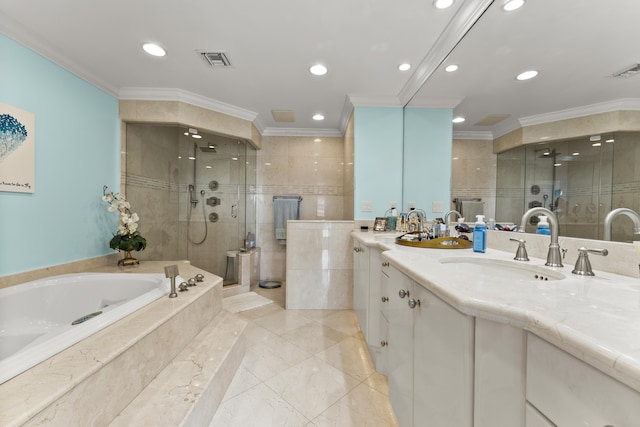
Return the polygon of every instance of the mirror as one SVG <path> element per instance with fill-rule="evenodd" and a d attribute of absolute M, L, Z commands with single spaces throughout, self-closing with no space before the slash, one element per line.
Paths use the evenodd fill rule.
<path fill-rule="evenodd" d="M 622 177 L 634 173 L 635 143 L 639 131 L 640 77 L 632 74 L 640 69 L 639 60 L 628 42 L 633 37 L 638 7 L 636 0 L 620 0 L 614 7 L 598 0 L 586 0 L 579 2 L 559 2 L 552 0 L 527 1 L 522 8 L 512 12 L 502 10 L 503 2 L 494 2 L 421 88 L 408 105 L 434 105 L 439 101 L 459 101 L 454 110 L 454 117 L 465 117 L 465 122 L 454 125 L 454 139 L 482 141 L 497 147 L 496 140 L 511 138 L 511 150 L 498 154 L 495 164 L 496 192 L 482 197 L 490 203 L 495 199 L 495 219 L 518 222 L 522 213 L 534 202 L 554 207 L 566 219 L 560 235 L 602 238 L 602 219 L 611 208 L 626 207 L 639 211 L 633 193 L 637 194 L 638 182 Z M 623 229 L 631 227 L 626 219 L 615 219 L 612 240 L 629 241 L 632 237 Z M 616 142 L 592 152 L 590 136 L 598 134 L 604 138 L 613 135 Z M 515 75 L 530 68 L 540 73 L 532 80 L 517 81 Z M 607 115 L 617 115 L 613 121 L 583 120 L 576 126 L 575 118 L 596 115 L 599 119 Z M 632 111 L 635 115 L 632 120 L 619 119 L 619 111 Z M 460 66 L 456 72 L 446 72 L 445 67 L 452 64 Z M 634 70 L 619 77 L 613 76 L 628 67 Z M 562 159 L 564 166 L 554 166 L 553 149 L 557 160 Z M 536 184 L 540 188 L 537 195 L 530 193 Z M 542 156 L 547 147 L 552 157 Z M 615 189 L 630 189 L 623 195 Z M 629 139 L 628 147 L 620 138 Z M 580 156 L 572 156 L 572 152 L 581 152 Z"/>

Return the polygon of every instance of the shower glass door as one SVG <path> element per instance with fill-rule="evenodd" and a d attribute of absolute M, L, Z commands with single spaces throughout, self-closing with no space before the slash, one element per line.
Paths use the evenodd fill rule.
<path fill-rule="evenodd" d="M 247 142 L 201 131 L 193 128 L 170 125 L 146 124 L 127 124 L 126 177 L 126 192 L 127 198 L 140 215 L 140 231 L 147 238 L 148 246 L 138 259 L 169 260 L 189 259 L 191 264 L 224 278 L 227 264 L 227 252 L 240 250 L 244 245 L 244 239 L 248 232 L 255 233 L 255 190 L 256 152 Z"/>

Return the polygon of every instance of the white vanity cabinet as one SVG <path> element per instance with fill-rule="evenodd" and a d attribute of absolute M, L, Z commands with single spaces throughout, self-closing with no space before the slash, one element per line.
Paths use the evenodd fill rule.
<path fill-rule="evenodd" d="M 527 401 L 533 408 L 527 407 L 526 427 L 535 427 L 544 425 L 538 418 L 547 419 L 553 425 L 560 427 L 586 426 L 599 427 L 640 427 L 640 394 L 632 389 L 534 335 L 527 333 L 526 394 Z M 540 412 L 535 414 L 534 409 Z"/>
<path fill-rule="evenodd" d="M 386 351 L 386 366 L 389 383 L 389 397 L 400 426 L 473 426 L 473 351 L 474 319 L 459 312 L 393 267 L 383 267 L 382 282 L 383 293 L 390 300 L 382 305 L 382 328 L 387 320 L 388 332 Z"/>
<path fill-rule="evenodd" d="M 353 306 L 362 332 L 368 343 L 368 326 L 369 282 L 369 247 L 353 239 Z"/>

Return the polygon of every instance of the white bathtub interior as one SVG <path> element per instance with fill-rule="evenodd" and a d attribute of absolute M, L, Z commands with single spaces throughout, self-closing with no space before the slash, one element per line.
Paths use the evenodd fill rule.
<path fill-rule="evenodd" d="M 26 283 L 0 290 L 0 384 L 19 374 L 168 293 L 170 281 L 160 274 L 87 273 L 56 276 Z"/>

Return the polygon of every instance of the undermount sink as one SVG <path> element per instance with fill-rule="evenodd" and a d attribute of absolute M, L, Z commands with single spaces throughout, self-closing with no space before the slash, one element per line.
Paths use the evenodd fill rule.
<path fill-rule="evenodd" d="M 462 273 L 477 275 L 499 275 L 500 279 L 513 280 L 530 280 L 547 281 L 562 280 L 566 278 L 564 274 L 560 272 L 552 270 L 546 267 L 532 265 L 524 262 L 501 260 L 489 258 L 473 257 L 448 257 L 440 259 L 440 263 L 447 267 L 451 267 L 457 274 Z"/>

